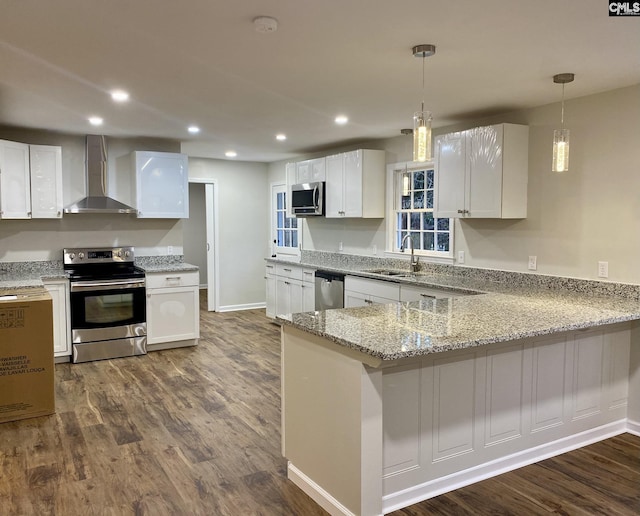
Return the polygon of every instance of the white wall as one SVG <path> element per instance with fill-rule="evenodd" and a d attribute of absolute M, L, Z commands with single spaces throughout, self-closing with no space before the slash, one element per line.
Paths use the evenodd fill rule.
<path fill-rule="evenodd" d="M 205 187 L 205 183 L 189 183 L 189 218 L 182 221 L 183 237 L 183 247 L 184 261 L 199 267 L 200 272 L 199 277 L 201 286 L 206 286 L 208 281 L 207 258 L 206 225 L 206 210 Z"/>
<path fill-rule="evenodd" d="M 219 266 L 219 302 L 222 310 L 232 308 L 246 308 L 256 304 L 263 304 L 265 300 L 264 259 L 269 251 L 268 241 L 269 237 L 269 199 L 270 191 L 267 180 L 267 165 L 262 163 L 239 162 L 201 158 L 189 158 L 189 179 L 215 179 L 218 188 Z"/>
<path fill-rule="evenodd" d="M 640 85 L 565 101 L 565 124 L 571 131 L 571 156 L 569 173 L 555 174 L 551 172 L 553 130 L 559 126 L 560 103 L 509 113 L 501 116 L 438 129 L 434 133 L 439 134 L 480 125 L 504 122 L 525 124 L 530 126 L 529 159 L 528 218 L 523 220 L 467 220 L 455 223 L 455 250 L 465 250 L 466 265 L 526 272 L 528 255 L 537 255 L 538 273 L 584 278 L 597 279 L 597 261 L 609 261 L 609 281 L 640 283 L 640 148 Z M 371 254 L 371 243 L 386 242 L 384 224 L 354 220 L 337 222 L 317 219 L 304 225 L 303 244 L 305 249 L 336 251 L 339 241 L 346 243 L 343 251 L 356 254 Z M 411 160 L 411 138 L 400 136 L 385 141 L 359 145 L 363 148 L 384 148 L 387 152 L 387 163 Z M 269 165 L 269 181 L 284 180 L 284 161 Z"/>
<path fill-rule="evenodd" d="M 130 215 L 67 214 L 62 219 L 48 220 L 0 220 L 0 261 L 19 261 L 62 260 L 62 248 L 67 247 L 131 245 L 136 246 L 136 254 L 140 256 L 165 255 L 169 246 L 173 246 L 176 255 L 182 252 L 182 220 L 140 219 Z M 64 206 L 76 201 L 85 196 L 85 135 L 73 135 L 44 131 L 0 126 L 0 139 L 33 144 L 58 145 L 62 147 L 63 189 Z M 179 153 L 179 143 L 171 140 L 144 138 L 107 138 L 109 153 L 109 193 L 120 200 L 127 194 L 130 181 L 128 170 L 118 169 L 117 162 L 124 159 L 128 164 L 128 154 L 134 150 L 154 150 Z"/>

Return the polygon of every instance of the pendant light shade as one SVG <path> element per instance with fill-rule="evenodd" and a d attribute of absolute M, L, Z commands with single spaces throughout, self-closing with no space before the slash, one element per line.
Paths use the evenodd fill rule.
<path fill-rule="evenodd" d="M 564 73 L 553 76 L 554 83 L 562 84 L 561 119 L 561 129 L 554 130 L 552 172 L 564 172 L 568 171 L 569 163 L 569 144 L 570 134 L 569 129 L 564 129 L 564 85 L 574 80 L 574 73 Z"/>
<path fill-rule="evenodd" d="M 423 44 L 412 47 L 413 56 L 422 58 L 422 87 L 423 99 L 421 105 L 421 110 L 415 113 L 413 119 L 413 135 L 414 139 L 413 146 L 413 161 L 423 162 L 432 160 L 432 132 L 431 128 L 432 120 L 432 116 L 430 112 L 424 110 L 424 86 L 425 82 L 424 67 L 424 62 L 425 58 L 434 55 L 436 50 L 435 45 L 427 44 Z"/>

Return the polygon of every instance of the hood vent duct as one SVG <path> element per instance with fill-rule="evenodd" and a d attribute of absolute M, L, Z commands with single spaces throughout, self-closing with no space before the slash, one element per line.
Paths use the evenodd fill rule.
<path fill-rule="evenodd" d="M 66 207 L 63 213 L 121 213 L 128 214 L 137 212 L 137 210 L 118 201 L 107 196 L 107 150 L 105 137 L 101 135 L 87 135 L 86 140 L 86 153 L 85 157 L 86 169 L 86 180 L 87 196 L 75 203 Z"/>

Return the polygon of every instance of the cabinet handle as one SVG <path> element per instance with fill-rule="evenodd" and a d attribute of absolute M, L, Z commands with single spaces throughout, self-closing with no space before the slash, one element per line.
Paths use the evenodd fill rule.
<path fill-rule="evenodd" d="M 57 217 L 61 217 L 61 211 L 57 211 Z"/>
<path fill-rule="evenodd" d="M 290 282 L 285 281 L 284 284 L 286 285 L 290 285 Z"/>
<path fill-rule="evenodd" d="M 365 303 L 369 304 L 373 304 L 372 300 L 369 300 L 365 299 L 365 301 L 364 299 Z"/>
<path fill-rule="evenodd" d="M 459 214 L 463 214 L 464 212 L 464 210 L 458 209 L 457 212 Z"/>
<path fill-rule="evenodd" d="M 286 272 L 292 272 L 292 270 L 290 269 L 284 268 L 286 269 L 282 269 Z"/>
<path fill-rule="evenodd" d="M 271 269 L 275 267 L 272 265 L 268 265 L 265 267 L 270 268 L 271 268 Z"/>
<path fill-rule="evenodd" d="M 182 278 L 179 276 L 171 277 L 167 276 L 166 279 L 168 281 L 172 281 L 179 280 Z"/>
<path fill-rule="evenodd" d="M 420 293 L 420 296 L 424 298 L 436 299 L 436 296 L 431 295 L 423 293 Z"/>

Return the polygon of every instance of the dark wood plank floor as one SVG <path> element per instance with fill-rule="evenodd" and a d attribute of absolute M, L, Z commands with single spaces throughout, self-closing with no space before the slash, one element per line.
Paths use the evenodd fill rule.
<path fill-rule="evenodd" d="M 280 454 L 279 328 L 266 319 L 262 310 L 217 314 L 202 312 L 202 338 L 199 347 L 154 352 L 147 356 L 79 364 L 56 365 L 56 388 L 57 414 L 0 425 L 0 515 L 317 515 L 326 514 L 286 478 L 286 463 Z M 446 514 L 640 514 L 640 438 L 626 434 L 456 491 L 393 513 L 399 515 Z"/>

